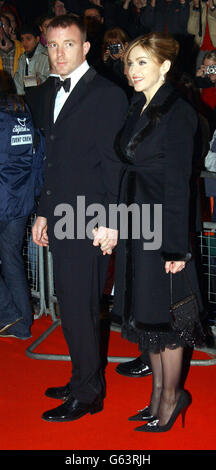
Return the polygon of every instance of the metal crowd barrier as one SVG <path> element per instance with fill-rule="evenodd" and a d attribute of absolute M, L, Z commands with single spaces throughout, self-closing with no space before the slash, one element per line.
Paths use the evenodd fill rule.
<path fill-rule="evenodd" d="M 52 325 L 35 341 L 27 348 L 26 353 L 31 358 L 43 360 L 54 360 L 69 361 L 71 360 L 69 355 L 45 354 L 34 352 L 37 348 L 55 329 L 61 325 L 61 321 L 58 312 L 58 303 L 55 291 L 55 286 L 53 274 L 53 265 L 52 256 L 50 252 L 47 248 L 39 247 L 33 243 L 31 231 L 35 218 L 35 216 L 30 217 L 27 225 L 23 253 L 25 261 L 26 271 L 33 302 L 38 300 L 39 304 L 39 312 L 34 314 L 34 319 L 37 320 L 45 313 L 45 315 L 50 315 L 52 319 Z M 123 362 L 135 359 L 134 358 L 128 357 L 107 357 L 108 362 Z M 120 331 L 119 327 L 112 322 L 111 329 L 113 331 Z"/>
<path fill-rule="evenodd" d="M 44 313 L 51 316 L 52 320 L 52 325 L 35 341 L 26 349 L 26 355 L 32 358 L 42 360 L 47 360 L 70 361 L 70 355 L 45 354 L 34 352 L 37 348 L 55 329 L 61 325 L 61 321 L 58 312 L 58 303 L 55 291 L 55 285 L 53 275 L 53 269 L 52 256 L 48 249 L 40 248 L 42 247 L 32 246 L 31 232 L 31 228 L 34 218 L 32 218 L 27 228 L 26 245 L 24 255 L 26 259 L 27 270 L 27 274 L 31 289 L 31 293 L 34 298 L 39 299 L 40 307 L 39 313 L 35 315 L 35 319 L 40 318 Z M 203 270 L 203 275 L 206 281 L 208 302 L 216 308 L 216 223 L 207 222 L 203 224 L 203 231 L 198 235 L 199 242 L 198 242 Z M 191 360 L 191 365 L 208 366 L 216 364 L 216 349 L 206 347 L 198 350 L 206 353 L 212 358 L 205 360 Z M 135 359 L 132 357 L 107 357 L 108 362 L 125 362 Z M 111 331 L 120 332 L 121 327 L 113 322 L 111 324 Z"/>

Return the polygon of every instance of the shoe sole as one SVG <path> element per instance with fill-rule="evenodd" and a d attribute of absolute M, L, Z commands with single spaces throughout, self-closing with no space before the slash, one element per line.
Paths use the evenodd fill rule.
<path fill-rule="evenodd" d="M 138 374 L 136 375 L 128 373 L 121 372 L 116 369 L 116 372 L 119 374 L 124 376 L 137 378 L 140 377 L 145 377 L 152 374 L 152 372 L 148 372 L 143 374 Z"/>
<path fill-rule="evenodd" d="M 100 407 L 87 411 L 89 412 L 84 412 L 78 416 L 73 418 L 58 418 L 45 418 L 42 414 L 42 419 L 47 422 L 68 422 L 77 420 L 84 416 L 88 414 L 88 413 L 92 415 L 102 411 L 103 409 L 103 405 L 100 406 Z"/>

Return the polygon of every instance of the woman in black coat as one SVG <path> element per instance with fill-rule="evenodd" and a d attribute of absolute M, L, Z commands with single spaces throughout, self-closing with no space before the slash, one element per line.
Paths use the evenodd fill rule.
<path fill-rule="evenodd" d="M 170 36 L 163 33 L 151 33 L 131 42 L 126 52 L 125 61 L 130 81 L 140 96 L 130 111 L 124 127 L 116 140 L 117 153 L 123 164 L 120 192 L 120 202 L 134 208 L 134 212 L 128 218 L 128 238 L 121 231 L 121 218 L 117 252 L 115 280 L 115 299 L 114 312 L 122 316 L 122 328 L 123 336 L 138 343 L 141 351 L 149 351 L 153 375 L 153 388 L 149 406 L 129 419 L 141 421 L 145 420 L 149 423 L 136 429 L 140 431 L 161 432 L 169 430 L 179 414 L 185 411 L 191 400 L 188 392 L 179 388 L 184 346 L 193 346 L 201 330 L 198 316 L 194 321 L 190 318 L 189 327 L 186 331 L 178 333 L 172 329 L 170 309 L 170 280 L 171 274 L 173 279 L 173 299 L 175 303 L 190 295 L 190 289 L 197 294 L 200 309 L 201 303 L 194 263 L 190 253 L 189 232 L 189 215 L 190 181 L 192 170 L 193 142 L 197 126 L 197 117 L 191 106 L 183 100 L 166 78 L 178 54 L 178 43 Z M 108 244 L 103 240 L 101 247 L 105 253 L 110 253 Z M 140 237 L 138 231 L 141 220 Z M 140 216 L 136 214 L 138 207 Z"/>

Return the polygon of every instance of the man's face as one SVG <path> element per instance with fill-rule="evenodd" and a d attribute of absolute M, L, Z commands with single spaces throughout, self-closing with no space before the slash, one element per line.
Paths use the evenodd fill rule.
<path fill-rule="evenodd" d="M 143 7 L 143 1 L 141 0 L 133 0 L 133 3 L 135 7 L 139 9 Z"/>
<path fill-rule="evenodd" d="M 67 12 L 66 10 L 63 2 L 59 0 L 56 0 L 53 7 L 53 11 L 56 17 L 57 16 L 58 16 L 66 14 Z"/>
<path fill-rule="evenodd" d="M 40 28 L 40 29 L 46 39 L 47 32 L 47 28 L 51 20 L 52 19 L 48 19 L 44 20 Z"/>
<path fill-rule="evenodd" d="M 40 39 L 40 36 L 35 37 L 34 35 L 27 33 L 29 34 L 25 33 L 27 34 L 21 34 L 21 42 L 25 50 L 25 52 L 30 53 L 33 51 L 38 44 Z"/>
<path fill-rule="evenodd" d="M 76 25 L 72 25 L 66 28 L 58 27 L 56 28 L 48 27 L 47 34 L 47 43 L 49 56 L 53 73 L 59 74 L 62 78 L 66 77 L 83 63 L 89 50 L 90 46 L 89 42 L 83 42 L 81 33 Z"/>
<path fill-rule="evenodd" d="M 100 13 L 97 9 L 93 9 L 89 8 L 91 9 L 86 9 L 84 12 L 83 20 L 88 32 L 89 33 L 93 32 L 97 32 L 101 26 L 102 22 L 103 24 L 103 19 L 100 14 Z"/>
<path fill-rule="evenodd" d="M 3 39 L 5 35 L 9 37 L 11 32 L 11 28 L 8 22 L 4 17 L 0 17 L 0 20 L 2 24 L 2 27 L 0 29 L 0 39 Z"/>

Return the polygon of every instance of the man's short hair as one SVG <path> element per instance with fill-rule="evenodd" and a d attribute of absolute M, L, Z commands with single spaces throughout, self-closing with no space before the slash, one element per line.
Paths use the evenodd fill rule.
<path fill-rule="evenodd" d="M 32 24 L 25 24 L 21 27 L 20 34 L 21 35 L 26 34 L 30 34 L 36 37 L 40 36 L 40 34 L 41 34 L 38 26 L 34 23 Z"/>
<path fill-rule="evenodd" d="M 103 8 L 97 5 L 93 4 L 90 3 L 89 5 L 85 7 L 83 15 L 85 14 L 86 10 L 94 10 L 98 12 L 100 15 L 102 19 L 104 17 L 104 13 Z"/>
<path fill-rule="evenodd" d="M 66 28 L 75 25 L 79 30 L 80 31 L 83 42 L 85 42 L 87 37 L 86 28 L 82 20 L 79 18 L 69 15 L 61 15 L 53 18 L 50 22 L 48 26 L 47 31 L 51 28 Z"/>

